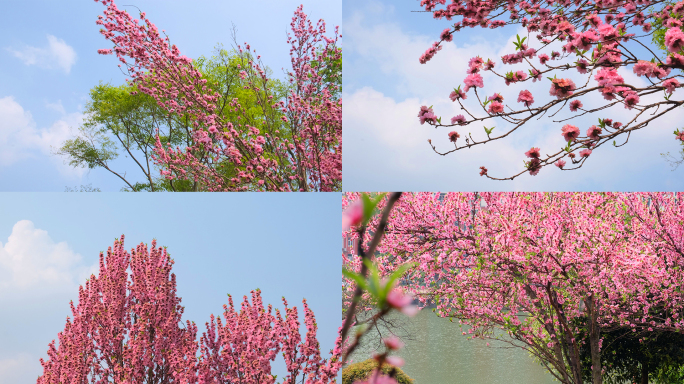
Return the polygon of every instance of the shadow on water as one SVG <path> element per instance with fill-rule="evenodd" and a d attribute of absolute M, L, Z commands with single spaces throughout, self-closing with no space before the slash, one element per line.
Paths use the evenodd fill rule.
<path fill-rule="evenodd" d="M 405 361 L 404 371 L 415 380 L 415 384 L 545 384 L 559 383 L 525 351 L 519 348 L 513 348 L 502 342 L 490 341 L 490 347 L 486 346 L 487 341 L 479 339 L 470 340 L 461 334 L 462 330 L 467 332 L 467 327 L 460 328 L 456 321 L 452 322 L 446 319 L 436 316 L 429 308 L 420 312 L 413 318 L 408 321 L 403 321 L 405 332 L 412 337 L 404 339 L 405 347 L 398 353 Z M 358 362 L 370 358 L 378 343 L 365 343 L 352 356 L 353 361 Z M 396 317 L 404 316 L 400 314 L 392 314 Z"/>

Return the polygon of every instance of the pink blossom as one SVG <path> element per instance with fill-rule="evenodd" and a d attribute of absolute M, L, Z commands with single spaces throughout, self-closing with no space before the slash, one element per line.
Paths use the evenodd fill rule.
<path fill-rule="evenodd" d="M 672 78 L 665 80 L 662 84 L 662 85 L 667 93 L 672 94 L 676 88 L 680 86 L 680 84 L 678 80 L 674 78 Z"/>
<path fill-rule="evenodd" d="M 397 367 L 400 367 L 404 365 L 404 361 L 401 357 L 397 356 L 388 356 L 385 361 L 386 361 L 387 364 Z"/>
<path fill-rule="evenodd" d="M 464 81 L 465 86 L 463 90 L 467 93 L 470 88 L 473 87 L 477 87 L 482 88 L 484 87 L 483 83 L 483 79 L 481 75 L 478 73 L 474 73 L 476 74 L 471 74 L 466 77 Z"/>
<path fill-rule="evenodd" d="M 579 136 L 580 132 L 578 127 L 570 124 L 567 124 L 562 127 L 562 134 L 567 142 L 569 142 L 573 141 Z"/>
<path fill-rule="evenodd" d="M 588 61 L 584 59 L 581 59 L 577 61 L 576 66 L 577 69 L 580 74 L 586 74 L 589 62 Z"/>
<path fill-rule="evenodd" d="M 363 219 L 363 203 L 361 199 L 357 199 L 351 204 L 347 208 L 344 212 L 342 216 L 342 227 L 343 231 L 349 231 L 350 227 L 359 225 Z"/>
<path fill-rule="evenodd" d="M 455 124 L 457 123 L 460 125 L 464 125 L 466 121 L 466 118 L 461 114 L 460 114 L 451 118 L 451 124 Z"/>
<path fill-rule="evenodd" d="M 522 103 L 526 106 L 524 107 L 528 107 L 534 103 L 534 99 L 533 96 L 529 90 L 522 90 L 519 94 L 517 101 Z"/>
<path fill-rule="evenodd" d="M 684 46 L 684 32 L 678 27 L 674 27 L 667 30 L 665 34 L 664 41 L 667 48 L 669 52 L 677 53 L 681 51 Z"/>
<path fill-rule="evenodd" d="M 586 136 L 594 140 L 598 140 L 600 138 L 599 136 L 602 132 L 602 128 L 598 126 L 594 125 L 587 130 Z"/>
<path fill-rule="evenodd" d="M 563 168 L 566 164 L 566 162 L 564 160 L 560 159 L 558 161 L 554 163 L 558 168 L 563 169 Z"/>
<path fill-rule="evenodd" d="M 538 158 L 532 158 L 527 164 L 528 172 L 529 170 L 530 175 L 535 176 L 538 174 L 541 169 L 541 160 Z"/>
<path fill-rule="evenodd" d="M 589 157 L 591 155 L 592 151 L 592 150 L 589 149 L 585 149 L 579 152 L 580 157 L 585 158 Z"/>
<path fill-rule="evenodd" d="M 532 78 L 532 82 L 540 81 L 542 80 L 542 76 L 541 72 L 536 69 L 531 69 L 530 72 L 530 77 Z"/>
<path fill-rule="evenodd" d="M 500 93 L 494 93 L 493 95 L 488 98 L 488 100 L 492 101 L 503 102 L 504 98 L 503 97 Z"/>
<path fill-rule="evenodd" d="M 436 123 L 437 118 L 432 109 L 425 106 L 421 106 L 421 110 L 420 110 L 418 115 L 419 119 L 421 125 L 425 123 L 426 121 L 429 123 Z"/>
<path fill-rule="evenodd" d="M 596 30 L 589 30 L 582 33 L 577 34 L 577 37 L 573 40 L 573 44 L 580 50 L 586 50 L 590 49 L 593 43 L 598 42 L 599 38 L 595 31 Z"/>
<path fill-rule="evenodd" d="M 460 87 L 451 92 L 449 96 L 452 101 L 455 101 L 459 99 L 467 99 L 467 96 L 460 88 Z"/>
<path fill-rule="evenodd" d="M 455 143 L 460 136 L 457 131 L 450 131 L 448 135 L 450 141 Z"/>
<path fill-rule="evenodd" d="M 546 64 L 546 62 L 550 59 L 548 55 L 549 54 L 541 54 L 539 55 L 538 56 L 539 60 L 542 65 Z"/>
<path fill-rule="evenodd" d="M 631 93 L 625 97 L 624 101 L 625 105 L 625 108 L 630 109 L 637 105 L 639 101 L 639 95 L 634 92 Z"/>
<path fill-rule="evenodd" d="M 540 156 L 540 149 L 534 147 L 529 150 L 530 151 L 525 152 L 525 155 L 529 158 L 539 158 Z"/>
<path fill-rule="evenodd" d="M 491 114 L 498 114 L 503 112 L 504 110 L 504 105 L 496 101 L 490 103 L 488 111 Z"/>
<path fill-rule="evenodd" d="M 575 83 L 570 79 L 553 79 L 551 88 L 549 93 L 551 96 L 555 96 L 559 99 L 572 95 L 576 87 Z"/>
<path fill-rule="evenodd" d="M 604 41 L 613 39 L 618 36 L 617 31 L 612 25 L 608 24 L 603 24 L 598 27 L 598 31 L 601 37 L 601 41 Z"/>
<path fill-rule="evenodd" d="M 617 73 L 617 71 L 611 68 L 601 68 L 595 76 L 595 79 L 599 84 L 601 86 L 621 84 L 624 83 L 624 79 Z"/>
<path fill-rule="evenodd" d="M 584 105 L 582 103 L 580 100 L 574 99 L 576 100 L 572 100 L 569 107 L 570 111 L 575 112 Z"/>
<path fill-rule="evenodd" d="M 383 341 L 387 348 L 391 350 L 397 350 L 401 349 L 404 345 L 404 344 L 399 338 L 395 336 L 392 336 L 387 338 L 383 339 Z"/>
<path fill-rule="evenodd" d="M 446 41 L 450 42 L 453 40 L 453 36 L 451 33 L 449 28 L 445 29 L 444 29 L 440 36 L 440 39 Z"/>
<path fill-rule="evenodd" d="M 389 306 L 400 311 L 410 317 L 414 316 L 418 312 L 418 308 L 412 304 L 414 298 L 409 294 L 404 294 L 398 287 L 388 293 L 387 298 L 387 302 Z"/>
<path fill-rule="evenodd" d="M 656 64 L 648 61 L 639 60 L 633 67 L 633 72 L 638 76 L 654 77 L 656 72 L 656 68 L 657 68 Z"/>
<path fill-rule="evenodd" d="M 468 66 L 471 67 L 476 67 L 478 68 L 482 66 L 484 62 L 484 60 L 479 56 L 477 56 L 470 59 L 469 58 Z"/>

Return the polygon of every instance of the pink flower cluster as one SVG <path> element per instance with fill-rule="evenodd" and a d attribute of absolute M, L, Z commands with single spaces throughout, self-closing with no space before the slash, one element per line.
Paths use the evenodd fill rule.
<path fill-rule="evenodd" d="M 573 94 L 576 87 L 575 83 L 570 79 L 553 79 L 551 88 L 549 92 L 550 95 L 560 99 L 570 96 Z"/>
<path fill-rule="evenodd" d="M 469 336 L 483 338 L 495 337 L 488 330 L 502 328 L 506 334 L 528 350 L 538 351 L 540 356 L 548 356 L 548 343 L 552 348 L 563 339 L 563 356 L 576 354 L 580 347 L 596 348 L 600 341 L 592 335 L 593 345 L 582 344 L 582 326 L 574 320 L 590 321 L 594 326 L 640 330 L 684 331 L 684 294 L 681 290 L 684 272 L 684 193 L 425 193 L 403 193 L 390 215 L 385 236 L 374 257 L 381 271 L 388 275 L 407 262 L 417 263 L 403 279 L 410 283 L 406 288 L 420 294 L 421 305 L 426 305 L 430 297 L 439 297 L 436 310 L 440 316 L 453 318 L 470 327 Z M 582 367 L 570 366 L 570 358 L 545 360 L 552 372 L 568 372 L 581 377 Z M 343 257 L 344 266 L 353 271 L 361 266 L 358 258 Z M 529 158 L 535 159 L 539 149 L 533 147 L 528 153 Z M 367 233 L 360 241 L 365 245 L 372 239 Z M 590 156 L 591 150 L 587 149 L 579 156 Z M 369 225 L 377 225 L 379 219 L 375 217 Z M 352 192 L 344 200 L 357 198 Z M 525 312 L 524 318 L 510 315 Z"/>
<path fill-rule="evenodd" d="M 435 47 L 454 40 L 454 34 L 466 27 L 497 28 L 516 23 L 528 32 L 515 37 L 515 51 L 503 54 L 501 58 L 504 65 L 527 65 L 527 70 L 516 69 L 505 73 L 495 71 L 493 62 L 475 56 L 469 61 L 463 91 L 457 90 L 450 94 L 451 101 L 459 100 L 460 105 L 474 121 L 503 118 L 509 125 L 506 132 L 492 136 L 489 129 L 485 128 L 486 137 L 480 140 L 477 136 L 470 136 L 468 145 L 440 151 L 432 144 L 432 150 L 442 155 L 503 138 L 524 125 L 545 115 L 553 116 L 568 103 L 570 112 L 582 111 L 581 115 L 596 113 L 619 103 L 634 114 L 627 125 L 617 124 L 608 136 L 600 134 L 609 124 L 591 127 L 586 140 L 578 140 L 580 129 L 567 123 L 563 128 L 563 134 L 570 145 L 559 152 L 539 160 L 542 166 L 554 164 L 563 169 L 565 163 L 561 157 L 585 159 L 606 140 L 611 140 L 634 131 L 652 126 L 651 122 L 672 111 L 677 106 L 684 106 L 684 100 L 675 100 L 672 96 L 681 85 L 679 75 L 671 76 L 673 69 L 684 70 L 684 0 L 675 3 L 622 0 L 592 2 L 580 5 L 554 1 L 550 3 L 539 0 L 516 2 L 481 1 L 476 3 L 466 0 L 422 0 L 420 5 L 437 19 L 450 20 L 453 26 L 442 31 L 438 42 L 433 44 L 430 59 L 436 52 Z M 490 70 L 493 78 L 498 77 L 508 86 L 529 80 L 540 81 L 545 78 L 551 81 L 549 95 L 554 98 L 533 109 L 529 107 L 535 102 L 531 93 L 525 89 L 519 90 L 518 101 L 523 107 L 507 111 L 501 100 L 493 99 L 479 103 L 487 113 L 483 116 L 478 116 L 460 101 L 471 88 L 483 88 L 482 70 Z M 654 23 L 665 29 L 664 40 L 665 51 L 642 49 L 650 43 Z M 591 76 L 578 87 L 571 77 L 558 78 L 558 74 L 574 68 L 580 74 Z M 586 108 L 578 98 L 596 92 L 606 101 Z M 646 85 L 629 83 L 624 74 L 630 65 L 634 74 L 648 78 Z M 537 173 L 536 161 L 527 161 L 527 170 Z M 551 50 L 551 44 L 562 43 L 561 52 Z M 533 47 L 529 39 L 537 38 L 540 46 Z M 647 119 L 635 119 L 646 114 L 654 117 Z M 651 100 L 658 93 L 663 96 L 660 100 Z M 526 171 L 517 174 L 500 180 L 515 178 Z M 504 14 L 507 20 L 494 20 Z M 574 118 L 559 117 L 560 122 Z M 643 102 L 646 95 L 650 97 L 648 103 Z M 471 122 L 458 120 L 460 125 Z M 555 60 L 563 61 L 558 64 L 551 64 Z M 541 67 L 533 59 L 536 55 Z M 592 77 L 599 86 L 592 84 Z M 442 126 L 441 122 L 433 125 Z"/>
<path fill-rule="evenodd" d="M 433 109 L 426 106 L 421 106 L 421 110 L 420 110 L 418 115 L 421 125 L 425 123 L 426 121 L 429 123 L 435 124 L 437 121 L 437 116 L 433 113 Z"/>
<path fill-rule="evenodd" d="M 245 295 L 240 311 L 236 311 L 231 297 L 224 307 L 223 319 L 212 315 L 206 331 L 197 342 L 197 327 L 194 322 L 182 321 L 184 308 L 180 305 L 181 299 L 176 296 L 176 277 L 171 272 L 173 261 L 165 250 L 153 241 L 151 249 L 142 243 L 130 252 L 125 251 L 123 235 L 104 255 L 100 253 L 99 274 L 91 276 L 79 290 L 78 304 L 71 303 L 72 318 L 67 318 L 65 329 L 58 334 L 59 343 L 50 342 L 47 361 L 42 359 L 43 373 L 37 384 L 101 382 L 142 383 L 154 378 L 167 378 L 163 381 L 193 384 L 233 381 L 272 384 L 276 379 L 271 373 L 271 363 L 280 352 L 286 357 L 288 375 L 285 382 L 293 384 L 296 380 L 319 383 L 334 383 L 340 366 L 341 342 L 339 338 L 330 359 L 321 359 L 314 314 L 303 300 L 306 334 L 303 341 L 296 307 L 289 308 L 284 298 L 285 317 L 277 309 L 273 315 L 271 306 L 264 308 L 259 291 L 251 291 L 251 304 Z"/>
<path fill-rule="evenodd" d="M 162 37 L 154 24 L 141 13 L 140 20 L 135 20 L 125 11 L 119 10 L 113 0 L 100 0 L 107 7 L 96 23 L 104 27 L 101 33 L 114 44 L 113 50 L 98 50 L 102 54 L 115 53 L 121 63 L 125 65 L 134 85 L 142 92 L 153 97 L 170 115 L 192 116 L 193 143 L 185 147 L 164 147 L 158 139 L 153 159 L 160 166 L 162 175 L 169 180 L 187 180 L 199 184 L 203 190 L 216 191 L 270 190 L 277 191 L 328 191 L 339 188 L 341 181 L 342 125 L 342 103 L 331 95 L 337 91 L 336 79 L 324 77 L 328 64 L 341 58 L 341 51 L 337 48 L 338 32 L 331 38 L 325 36 L 325 23 L 321 20 L 314 27 L 300 6 L 295 12 L 291 25 L 293 36 L 288 35 L 292 67 L 288 80 L 298 86 L 291 88 L 286 101 L 273 102 L 274 90 L 258 57 L 248 44 L 238 47 L 241 70 L 239 76 L 244 89 L 250 91 L 265 113 L 266 120 L 252 121 L 248 112 L 235 100 L 221 102 L 238 118 L 231 123 L 218 107 L 221 96 L 207 80 L 167 37 Z M 235 170 L 227 176 L 215 168 L 229 165 Z M 283 123 L 288 125 L 289 135 L 279 132 Z"/>

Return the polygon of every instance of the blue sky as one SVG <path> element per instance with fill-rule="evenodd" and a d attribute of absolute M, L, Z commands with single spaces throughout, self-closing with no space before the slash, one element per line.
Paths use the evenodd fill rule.
<path fill-rule="evenodd" d="M 66 188 L 90 184 L 105 191 L 118 191 L 123 186 L 116 177 L 103 170 L 75 170 L 64 164 L 61 158 L 51 155 L 52 149 L 70 137 L 80 123 L 89 90 L 101 81 L 117 85 L 124 84 L 125 76 L 118 70 L 116 57 L 97 55 L 97 49 L 112 47 L 99 33 L 100 26 L 94 23 L 105 8 L 101 3 L 92 1 L 61 1 L 47 0 L 27 1 L 11 0 L 4 3 L 6 19 L 0 26 L 0 105 L 0 191 L 62 191 Z M 322 18 L 327 22 L 329 34 L 341 23 L 341 0 L 265 0 L 255 6 L 253 2 L 235 1 L 181 1 L 137 0 L 116 3 L 122 8 L 122 4 L 133 4 L 147 13 L 148 18 L 167 33 L 184 55 L 193 58 L 211 54 L 218 42 L 230 47 L 231 22 L 237 26 L 239 43 L 249 42 L 278 77 L 283 78 L 281 68 L 289 68 L 289 47 L 285 39 L 296 6 L 303 4 L 305 12 L 315 21 Z M 112 163 L 117 171 L 135 173 L 130 159 L 121 159 Z M 136 8 L 128 7 L 131 13 L 138 14 Z"/>
<path fill-rule="evenodd" d="M 32 383 L 43 372 L 38 359 L 45 358 L 48 344 L 63 329 L 66 316 L 70 314 L 69 301 L 78 299 L 78 287 L 96 268 L 100 251 L 104 251 L 123 233 L 128 250 L 141 242 L 149 243 L 156 237 L 159 246 L 166 246 L 175 261 L 173 271 L 177 277 L 178 294 L 185 308 L 184 319 L 195 320 L 201 333 L 210 314 L 220 314 L 230 292 L 237 306 L 252 289 L 260 288 L 265 302 L 282 309 L 281 296 L 286 297 L 290 305 L 300 307 L 304 297 L 315 314 L 319 328 L 318 337 L 325 357 L 332 347 L 341 322 L 340 263 L 339 254 L 340 196 L 330 193 L 298 195 L 272 194 L 135 194 L 101 193 L 93 194 L 61 193 L 2 193 L 0 197 L 0 305 L 3 309 L 0 326 L 0 383 Z M 285 364 L 278 360 L 273 371 L 283 378 Z"/>
<path fill-rule="evenodd" d="M 419 0 L 345 0 L 343 10 L 343 34 L 345 39 L 344 74 L 344 190 L 348 191 L 409 190 L 413 191 L 534 190 L 598 191 L 679 190 L 684 189 L 684 166 L 674 171 L 659 154 L 666 152 L 675 152 L 682 148 L 671 134 L 684 117 L 681 108 L 632 135 L 628 144 L 621 148 L 605 146 L 594 152 L 588 162 L 579 170 L 562 172 L 555 167 L 544 168 L 537 176 L 524 175 L 513 181 L 493 181 L 479 176 L 479 167 L 485 165 L 493 176 L 509 176 L 521 170 L 525 152 L 533 146 L 541 147 L 543 153 L 554 152 L 565 144 L 560 133 L 560 125 L 545 117 L 535 124 L 521 128 L 507 139 L 444 156 L 435 154 L 426 141 L 431 138 L 438 148 L 448 149 L 447 128 L 434 129 L 426 124 L 421 126 L 416 116 L 421 105 L 434 105 L 435 113 L 447 121 L 459 112 L 458 105 L 448 99 L 449 93 L 464 81 L 468 59 L 478 55 L 496 60 L 498 72 L 502 69 L 500 55 L 512 52 L 515 35 L 524 32 L 514 27 L 494 30 L 475 28 L 462 30 L 427 64 L 419 64 L 418 58 L 450 23 L 445 20 L 435 21 L 430 13 L 420 13 Z M 484 74 L 485 94 L 490 95 L 499 90 L 507 100 L 515 99 L 521 89 L 530 89 L 539 105 L 548 95 L 548 81 L 507 87 Z M 608 110 L 616 120 L 626 119 L 627 113 L 622 105 Z M 587 119 L 574 120 L 583 132 L 596 121 L 597 115 Z M 630 69 L 620 73 L 635 84 L 642 80 L 635 77 Z M 476 135 L 483 128 L 469 125 L 468 131 Z M 603 100 L 583 99 L 585 105 Z M 502 130 L 503 122 L 497 121 L 498 130 Z M 681 89 L 674 96 L 683 97 Z"/>

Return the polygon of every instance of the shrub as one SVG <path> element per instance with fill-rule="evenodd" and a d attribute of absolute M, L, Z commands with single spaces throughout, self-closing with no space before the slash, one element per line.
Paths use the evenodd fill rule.
<path fill-rule="evenodd" d="M 370 375 L 377 367 L 377 361 L 371 358 L 367 360 L 349 365 L 342 370 L 342 384 L 352 384 L 356 382 L 368 379 Z M 399 368 L 394 368 L 397 370 L 396 379 L 399 384 L 412 384 L 414 380 L 407 375 Z M 393 367 L 385 364 L 382 369 L 382 373 L 388 374 Z"/>

